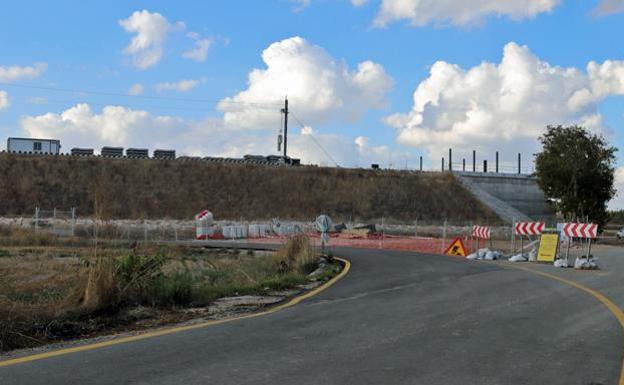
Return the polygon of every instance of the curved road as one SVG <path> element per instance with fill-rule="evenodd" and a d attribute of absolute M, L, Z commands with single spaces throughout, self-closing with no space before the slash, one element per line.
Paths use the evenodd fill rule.
<path fill-rule="evenodd" d="M 467 261 L 448 257 L 393 251 L 344 249 L 335 251 L 352 262 L 351 272 L 329 289 L 297 305 L 272 314 L 76 353 L 0 368 L 0 384 L 238 384 L 534 384 L 617 384 L 622 364 L 623 332 L 615 317 L 596 298 L 564 284 L 524 271 L 506 268 L 499 265 Z"/>

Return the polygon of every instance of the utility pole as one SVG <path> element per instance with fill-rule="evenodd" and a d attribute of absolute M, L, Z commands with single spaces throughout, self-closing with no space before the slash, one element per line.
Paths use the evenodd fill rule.
<path fill-rule="evenodd" d="M 285 159 L 287 156 L 287 140 L 288 120 L 288 113 L 289 115 L 288 106 L 288 100 L 286 96 L 284 107 L 281 111 L 284 115 L 284 137 L 283 141 L 284 147 L 284 152 L 283 154 Z"/>

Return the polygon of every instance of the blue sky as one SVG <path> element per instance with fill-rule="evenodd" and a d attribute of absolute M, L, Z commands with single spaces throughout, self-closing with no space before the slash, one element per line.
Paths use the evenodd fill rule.
<path fill-rule="evenodd" d="M 376 162 L 397 167 L 416 167 L 418 156 L 424 156 L 426 165 L 435 169 L 450 146 L 457 152 L 456 161 L 476 148 L 482 158 L 491 158 L 497 149 L 511 166 L 518 151 L 528 159 L 537 148 L 536 137 L 546 123 L 583 123 L 606 136 L 615 145 L 622 148 L 624 120 L 624 49 L 624 17 L 622 1 L 539 0 L 478 0 L 462 2 L 442 0 L 429 6 L 415 0 L 317 0 L 233 1 L 23 1 L 6 3 L 0 19 L 0 34 L 3 38 L 0 59 L 1 90 L 0 105 L 0 129 L 5 136 L 44 136 L 60 138 L 65 151 L 74 146 L 172 147 L 186 154 L 236 156 L 251 152 L 273 153 L 280 122 L 278 99 L 289 92 L 292 111 L 306 128 L 292 121 L 292 153 L 310 163 L 360 165 Z M 128 26 L 134 13 L 144 12 L 145 20 L 135 20 L 144 30 L 159 29 L 151 24 L 164 20 L 159 58 L 141 67 L 136 60 L 144 51 L 130 52 L 127 48 L 140 33 Z M 433 98 L 419 110 L 414 103 L 414 93 L 419 84 L 425 89 L 419 99 Z M 204 40 L 208 50 L 192 58 L 183 56 Z M 501 106 L 490 96 L 510 92 L 514 99 Z M 593 78 L 586 74 L 590 60 L 600 66 Z M 276 59 L 270 65 L 262 58 L 265 49 Z M 141 91 L 139 96 L 125 96 L 134 84 Z M 574 107 L 562 107 L 578 92 Z M 250 72 L 260 71 L 256 83 L 250 81 Z M 440 85 L 422 85 L 429 79 L 439 79 Z M 218 106 L 226 98 L 235 103 Z M 328 75 L 316 85 L 315 77 Z M 62 92 L 55 89 L 95 92 Z M 432 66 L 440 61 L 449 66 Z M 370 63 L 360 70 L 359 63 Z"/>

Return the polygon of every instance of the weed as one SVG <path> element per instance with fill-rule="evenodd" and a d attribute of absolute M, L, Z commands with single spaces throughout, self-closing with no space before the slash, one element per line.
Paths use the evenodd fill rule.
<path fill-rule="evenodd" d="M 176 272 L 169 276 L 161 276 L 154 284 L 154 289 L 155 291 L 153 299 L 156 305 L 163 306 L 177 306 L 188 305 L 193 301 L 194 297 L 193 287 L 195 280 L 189 272 Z"/>

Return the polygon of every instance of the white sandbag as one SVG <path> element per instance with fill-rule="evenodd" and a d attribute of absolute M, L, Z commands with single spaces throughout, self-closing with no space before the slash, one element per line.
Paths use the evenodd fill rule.
<path fill-rule="evenodd" d="M 482 248 L 484 249 L 479 249 L 477 252 L 478 258 L 481 259 L 485 258 L 486 253 L 490 250 L 487 248 Z"/>
<path fill-rule="evenodd" d="M 521 254 L 517 254 L 509 258 L 509 261 L 512 262 L 526 262 L 527 260 L 528 259 Z"/>
<path fill-rule="evenodd" d="M 466 259 L 473 260 L 477 260 L 478 258 L 478 257 L 477 253 L 473 253 L 466 256 Z"/>
<path fill-rule="evenodd" d="M 576 269 L 589 270 L 598 269 L 597 260 L 596 258 L 589 258 L 589 259 L 582 257 L 577 257 L 574 264 L 574 268 Z"/>
<path fill-rule="evenodd" d="M 537 253 L 536 249 L 532 249 L 528 254 L 528 261 L 533 262 L 537 261 Z"/>
<path fill-rule="evenodd" d="M 490 261 L 492 261 L 496 259 L 494 252 L 488 250 L 485 254 L 484 259 Z"/>
<path fill-rule="evenodd" d="M 554 261 L 553 265 L 556 267 L 562 268 L 566 268 L 568 267 L 568 263 L 566 260 L 562 259 L 558 259 Z"/>
<path fill-rule="evenodd" d="M 597 258 L 592 258 L 594 257 L 590 258 L 588 262 L 590 270 L 591 269 L 597 269 L 598 267 L 597 262 Z"/>
<path fill-rule="evenodd" d="M 589 266 L 586 258 L 577 257 L 575 260 L 574 264 L 574 268 L 577 269 L 583 269 Z"/>

